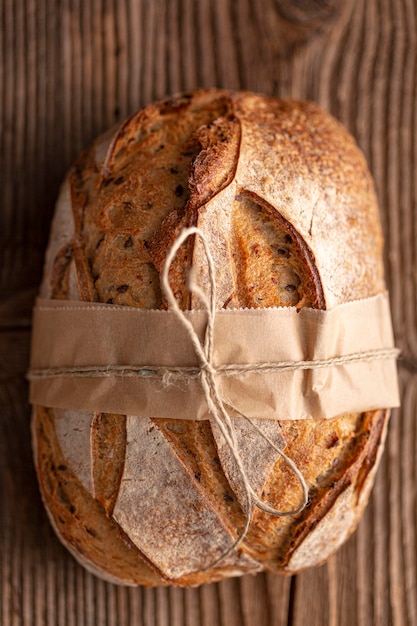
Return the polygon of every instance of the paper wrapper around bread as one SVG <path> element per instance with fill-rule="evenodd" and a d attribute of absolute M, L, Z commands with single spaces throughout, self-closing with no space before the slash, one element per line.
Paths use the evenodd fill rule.
<path fill-rule="evenodd" d="M 214 328 L 212 365 L 215 371 L 220 396 L 248 417 L 284 420 L 330 418 L 346 413 L 398 406 L 399 400 L 394 343 L 387 294 L 381 294 L 374 297 L 340 305 L 330 311 L 288 308 L 221 310 L 216 313 Z M 34 313 L 30 377 L 31 381 L 30 399 L 33 404 L 56 408 L 156 417 L 201 420 L 211 418 L 200 380 L 200 364 L 187 331 L 172 311 L 143 310 L 112 305 L 56 300 L 38 300 Z M 207 320 L 206 311 L 189 311 L 185 314 L 202 342 Z"/>

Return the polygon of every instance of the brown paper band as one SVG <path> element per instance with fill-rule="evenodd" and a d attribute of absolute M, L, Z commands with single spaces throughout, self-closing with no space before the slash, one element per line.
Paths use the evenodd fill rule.
<path fill-rule="evenodd" d="M 213 339 L 213 366 L 221 396 L 249 417 L 275 419 L 331 418 L 344 413 L 399 406 L 396 359 L 387 293 L 372 298 L 343 304 L 329 311 L 287 308 L 223 310 L 216 311 Z M 208 420 L 210 413 L 200 382 L 201 365 L 186 330 L 172 311 L 145 310 L 104 304 L 68 301 L 39 300 L 34 310 L 30 378 L 31 384 L 31 403 L 50 407 L 155 417 Z M 207 311 L 184 312 L 199 338 L 203 342 L 207 320 Z"/>

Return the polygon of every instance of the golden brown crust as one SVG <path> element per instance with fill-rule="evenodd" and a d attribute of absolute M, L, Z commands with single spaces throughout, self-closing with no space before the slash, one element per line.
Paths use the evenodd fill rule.
<path fill-rule="evenodd" d="M 91 448 L 92 476 L 95 499 L 103 506 L 107 513 L 111 514 L 114 508 L 122 476 L 126 449 L 126 420 L 124 416 L 110 414 L 96 413 L 91 425 Z"/>
<path fill-rule="evenodd" d="M 369 471 L 374 467 L 377 453 L 381 444 L 385 425 L 387 420 L 387 412 L 382 410 L 356 415 L 348 415 L 330 420 L 319 420 L 306 429 L 300 428 L 294 433 L 290 422 L 281 422 L 283 436 L 287 441 L 286 452 L 298 466 L 303 468 L 304 477 L 311 486 L 309 493 L 309 504 L 296 519 L 282 519 L 277 527 L 264 512 L 257 511 L 254 516 L 251 539 L 254 544 L 259 543 L 265 552 L 267 561 L 263 565 L 272 571 L 279 571 L 287 568 L 291 558 L 306 537 L 310 534 L 336 503 L 338 499 L 348 487 L 353 486 L 352 503 L 353 509 L 357 505 Z M 278 508 L 295 506 L 300 488 L 286 465 L 279 462 L 269 477 L 264 489 L 269 501 Z M 270 541 L 273 531 L 280 530 L 281 542 Z M 337 538 L 328 533 L 327 542 L 330 547 Z M 282 483 L 287 483 L 287 490 L 283 492 Z M 329 554 L 322 556 L 322 562 Z"/>
<path fill-rule="evenodd" d="M 151 105 L 131 118 L 111 137 L 101 138 L 81 156 L 71 172 L 58 207 L 46 264 L 42 293 L 44 297 L 90 300 L 148 308 L 165 308 L 159 285 L 159 276 L 168 249 L 183 226 L 197 225 L 211 241 L 217 274 L 218 308 L 284 306 L 331 308 L 338 303 L 373 295 L 384 290 L 381 253 L 382 241 L 373 186 L 363 158 L 351 137 L 340 125 L 312 103 L 281 101 L 243 92 L 202 90 Z M 310 487 L 308 508 L 296 516 L 276 518 L 255 509 L 243 547 L 217 568 L 204 569 L 216 560 L 219 545 L 229 546 L 242 530 L 245 518 L 239 493 L 239 477 L 218 432 L 208 422 L 149 419 L 141 443 L 134 439 L 135 422 L 123 416 L 99 415 L 83 427 L 83 438 L 91 442 L 91 464 L 83 469 L 85 477 L 91 473 L 91 493 L 86 487 L 88 480 L 69 468 L 68 437 L 57 436 L 53 411 L 36 407 L 33 424 L 38 471 L 46 506 L 60 537 L 87 566 L 126 584 L 160 584 L 195 585 L 262 568 L 286 574 L 323 561 L 354 528 L 364 507 L 383 442 L 389 412 L 383 410 L 319 421 L 305 420 L 264 425 L 294 461 Z M 146 445 L 146 439 L 166 456 L 166 469 L 177 473 L 176 486 L 144 529 L 133 527 L 122 507 L 132 505 L 126 480 L 134 480 L 130 450 Z M 278 455 L 265 447 L 235 418 L 242 452 L 259 494 L 280 510 L 296 508 L 302 495 L 296 477 Z M 191 239 L 181 249 L 170 271 L 170 282 L 181 308 L 197 308 L 200 302 L 187 291 L 186 278 L 191 265 L 204 289 L 207 283 L 205 259 L 199 242 Z M 188 498 L 197 512 L 193 523 L 164 518 L 164 513 L 180 497 Z M 196 556 L 205 537 L 213 536 L 213 552 L 203 564 L 187 569 L 185 548 Z M 167 478 L 157 460 L 154 468 L 140 470 L 156 491 L 166 490 Z M 182 548 L 158 543 L 159 536 L 185 532 Z M 136 479 L 132 491 L 146 509 L 146 493 Z M 344 523 L 334 522 L 341 510 L 349 512 Z M 71 519 L 71 506 L 78 513 Z M 324 527 L 328 545 L 323 544 Z"/>

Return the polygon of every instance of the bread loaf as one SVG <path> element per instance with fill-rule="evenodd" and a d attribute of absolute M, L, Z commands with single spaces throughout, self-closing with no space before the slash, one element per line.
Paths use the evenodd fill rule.
<path fill-rule="evenodd" d="M 330 309 L 341 303 L 372 296 L 384 291 L 381 233 L 373 184 L 360 149 L 340 124 L 312 103 L 278 100 L 244 92 L 201 90 L 153 104 L 131 117 L 119 129 L 99 138 L 76 162 L 65 181 L 56 209 L 41 290 L 42 298 L 92 301 L 152 309 L 166 308 L 159 281 L 167 251 L 184 226 L 198 226 L 210 242 L 216 270 L 217 308 L 290 306 Z M 106 580 L 127 585 L 194 585 L 261 570 L 290 574 L 322 563 L 344 542 L 356 526 L 366 504 L 383 447 L 389 412 L 383 409 L 329 418 L 291 421 L 255 420 L 264 433 L 294 461 L 310 488 L 308 504 L 299 514 L 279 518 L 254 508 L 244 543 L 213 567 L 217 558 L 242 532 L 246 516 L 237 484 L 236 470 L 223 439 L 213 422 L 80 412 L 36 406 L 32 424 L 36 465 L 43 499 L 56 533 L 80 563 Z M 254 490 L 278 510 L 296 509 L 302 496 L 299 481 L 284 460 L 241 418 L 233 419 L 240 451 Z M 182 310 L 199 306 L 186 284 L 190 267 L 204 284 L 206 261 L 200 247 L 190 238 L 176 257 L 170 271 L 170 283 Z M 222 190 L 224 202 L 210 202 Z"/>

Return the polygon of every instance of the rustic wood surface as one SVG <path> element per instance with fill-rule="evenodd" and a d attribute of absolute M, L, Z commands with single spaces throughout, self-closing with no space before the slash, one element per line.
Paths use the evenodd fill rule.
<path fill-rule="evenodd" d="M 417 263 L 417 109 L 416 0 L 132 0 L 1 0 L 1 118 L 0 311 L 0 621 L 3 626 L 210 626 L 353 625 L 400 626 L 417 625 L 417 424 L 417 303 L 416 299 Z M 388 442 L 371 501 L 357 532 L 327 565 L 291 578 L 261 575 L 191 589 L 127 589 L 107 584 L 88 574 L 75 563 L 53 534 L 40 501 L 31 455 L 26 380 L 30 333 L 30 310 L 40 277 L 50 220 L 59 185 L 73 158 L 95 135 L 153 99 L 198 86 L 245 88 L 278 96 L 314 99 L 346 124 L 364 151 L 376 181 L 386 241 L 386 263 L 397 343 L 401 349 L 400 371 L 403 405 L 392 417 Z"/>

